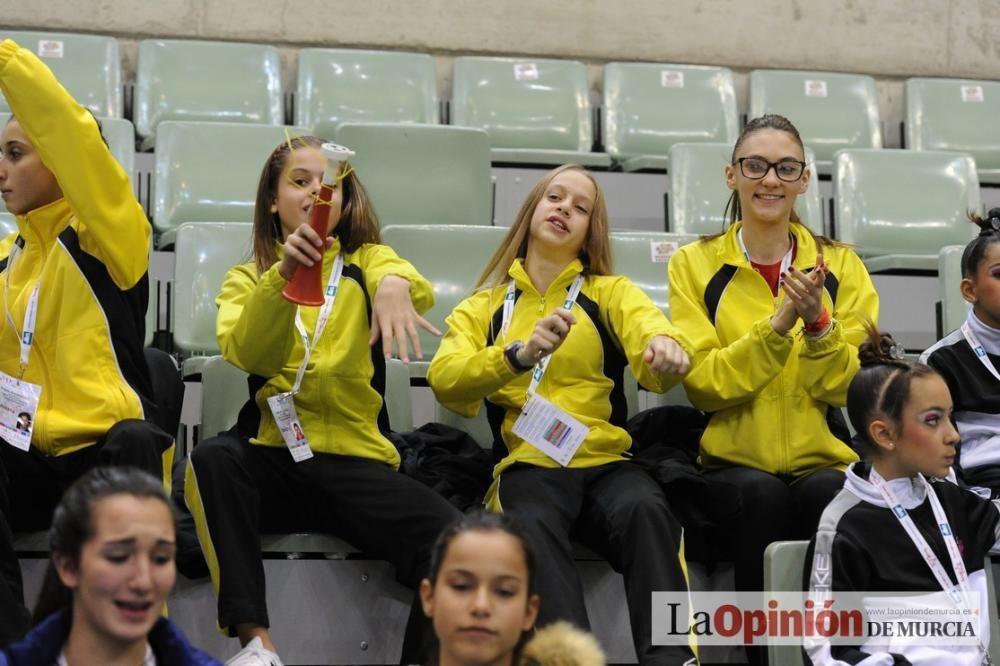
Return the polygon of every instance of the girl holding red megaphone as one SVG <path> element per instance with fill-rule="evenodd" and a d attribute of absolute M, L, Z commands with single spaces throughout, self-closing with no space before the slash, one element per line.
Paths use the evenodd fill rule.
<path fill-rule="evenodd" d="M 395 339 L 402 360 L 408 361 L 407 339 L 419 358 L 416 326 L 441 334 L 417 314 L 433 305 L 432 285 L 381 241 L 377 218 L 358 176 L 342 159 L 353 153 L 313 137 L 297 137 L 279 145 L 267 159 L 258 186 L 253 234 L 254 262 L 229 270 L 218 300 L 217 332 L 223 357 L 250 374 L 251 397 L 235 430 L 207 440 L 194 449 L 187 468 L 185 499 L 194 516 L 199 538 L 219 594 L 218 623 L 241 641 L 240 664 L 281 664 L 270 636 L 259 533 L 299 530 L 326 531 L 342 537 L 365 552 L 394 564 L 399 579 L 415 589 L 428 568 L 434 538 L 459 514 L 443 497 L 419 482 L 398 473 L 399 454 L 384 434 L 390 428 L 384 401 L 385 363 Z M 301 270 L 319 270 L 321 307 L 299 307 L 283 295 Z"/>

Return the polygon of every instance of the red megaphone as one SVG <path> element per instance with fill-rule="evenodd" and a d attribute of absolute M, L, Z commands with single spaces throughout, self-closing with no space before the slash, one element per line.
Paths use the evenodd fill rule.
<path fill-rule="evenodd" d="M 337 165 L 355 154 L 352 150 L 333 143 L 324 143 L 320 149 L 328 160 L 319 194 L 311 210 L 309 224 L 320 238 L 326 238 L 334 183 L 337 177 Z M 292 278 L 282 293 L 285 299 L 296 304 L 310 306 L 320 306 L 324 304 L 324 290 L 322 282 L 323 262 L 322 257 L 311 266 L 299 265 Z M 326 245 L 319 248 L 321 255 L 325 253 Z"/>
<path fill-rule="evenodd" d="M 310 306 L 321 306 L 324 302 L 324 292 L 322 282 L 323 262 L 322 257 L 311 266 L 300 264 L 296 270 L 291 280 L 286 286 L 282 293 L 285 299 L 296 304 Z M 326 238 L 330 209 L 330 203 L 333 191 L 331 186 L 324 181 L 317 199 L 312 206 L 309 222 L 310 227 L 315 231 L 320 238 Z M 321 255 L 325 253 L 326 247 L 324 243 L 319 249 Z"/>

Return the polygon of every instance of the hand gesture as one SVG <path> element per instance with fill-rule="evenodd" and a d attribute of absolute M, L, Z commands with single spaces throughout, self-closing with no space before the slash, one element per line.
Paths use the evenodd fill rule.
<path fill-rule="evenodd" d="M 538 321 L 528 341 L 518 352 L 518 361 L 525 366 L 534 365 L 544 357 L 555 352 L 562 344 L 576 320 L 570 311 L 564 308 L 557 308 L 552 314 Z"/>
<path fill-rule="evenodd" d="M 412 304 L 409 281 L 399 276 L 389 275 L 384 278 L 379 285 L 374 298 L 371 333 L 369 343 L 371 347 L 381 338 L 384 355 L 387 360 L 392 357 L 392 347 L 394 340 L 400 359 L 407 365 L 410 359 L 407 347 L 407 339 L 417 359 L 423 359 L 417 327 L 423 328 L 434 335 L 440 337 L 442 333 L 417 313 Z"/>
<path fill-rule="evenodd" d="M 644 353 L 643 360 L 649 366 L 651 371 L 658 374 L 665 374 L 684 375 L 688 373 L 691 367 L 690 358 L 678 342 L 669 337 L 660 335 L 652 339 Z"/>
<path fill-rule="evenodd" d="M 278 268 L 280 276 L 287 281 L 291 280 L 300 264 L 309 267 L 322 260 L 323 255 L 320 248 L 328 249 L 334 242 L 332 237 L 321 238 L 309 224 L 303 223 L 291 234 L 286 237 L 284 245 L 284 254 Z"/>

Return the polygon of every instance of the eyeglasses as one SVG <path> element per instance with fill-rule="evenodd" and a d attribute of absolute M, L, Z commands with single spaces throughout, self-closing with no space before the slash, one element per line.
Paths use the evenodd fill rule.
<path fill-rule="evenodd" d="M 764 178 L 769 170 L 773 168 L 778 179 L 787 182 L 794 182 L 799 180 L 803 175 L 806 163 L 798 160 L 786 159 L 773 163 L 757 157 L 743 157 L 734 161 L 739 164 L 742 175 L 746 178 L 754 180 L 759 180 Z"/>

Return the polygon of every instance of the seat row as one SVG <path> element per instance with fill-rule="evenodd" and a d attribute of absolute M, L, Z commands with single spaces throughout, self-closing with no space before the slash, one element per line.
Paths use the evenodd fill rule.
<path fill-rule="evenodd" d="M 220 353 L 215 333 L 216 308 L 215 301 L 225 274 L 231 266 L 251 260 L 251 225 L 247 223 L 201 223 L 181 225 L 176 236 L 170 322 L 173 350 L 185 359 L 185 374 L 197 374 L 205 357 Z M 471 293 L 476 280 L 508 230 L 491 226 L 429 225 L 387 226 L 383 231 L 383 239 L 418 269 L 434 285 L 435 305 L 424 316 L 435 326 L 444 331 L 446 318 L 458 303 Z M 638 284 L 663 311 L 669 315 L 669 286 L 667 280 L 667 262 L 677 248 L 698 238 L 695 234 L 613 231 L 611 236 L 615 270 Z M 421 330 L 420 344 L 426 359 L 431 358 L 438 348 L 439 339 Z M 938 271 L 940 251 L 928 249 L 927 254 L 915 256 L 928 271 Z M 963 317 L 962 305 L 949 298 L 945 305 L 949 324 Z M 952 284 L 954 270 L 940 271 L 950 281 L 942 293 L 958 295 L 958 287 Z M 425 365 L 414 363 L 410 369 L 419 378 L 425 371 Z"/>
<path fill-rule="evenodd" d="M 665 169 L 672 145 L 687 142 L 733 142 L 740 130 L 732 74 L 727 68 L 655 63 L 610 63 L 604 67 L 600 146 L 607 152 L 592 152 L 596 139 L 586 65 L 576 61 L 533 58 L 493 58 L 456 57 L 451 77 L 450 124 L 484 129 L 489 135 L 492 162 L 557 164 L 573 160 L 595 168 L 616 165 L 626 170 Z M 437 124 L 441 119 L 435 63 L 427 54 L 339 49 L 303 49 L 298 52 L 298 78 L 292 108 L 285 114 L 278 49 L 264 44 L 151 39 L 140 42 L 132 114 L 142 150 L 155 146 L 159 122 L 174 120 L 242 122 L 280 125 L 287 119 L 326 138 L 343 122 L 397 122 Z M 837 150 L 848 148 L 881 148 L 884 140 L 874 79 L 868 76 L 826 72 L 756 70 L 749 77 L 749 116 L 775 111 L 791 118 L 814 151 L 820 173 L 826 173 Z M 1000 180 L 1000 130 L 993 121 L 1000 106 L 1000 82 L 913 78 L 906 82 L 906 146 L 916 150 L 957 150 L 974 155 L 984 180 Z M 114 38 L 79 34 L 12 31 L 5 33 L 42 56 L 77 99 L 100 116 L 122 118 L 124 109 L 118 44 Z"/>

